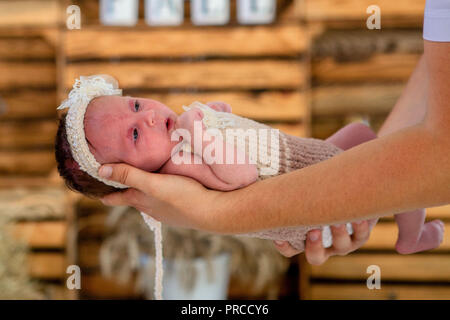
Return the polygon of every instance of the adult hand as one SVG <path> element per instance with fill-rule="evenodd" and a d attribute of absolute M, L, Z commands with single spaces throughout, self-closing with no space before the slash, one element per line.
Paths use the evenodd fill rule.
<path fill-rule="evenodd" d="M 372 228 L 376 223 L 378 219 L 372 219 L 370 220 L 360 221 L 360 223 L 352 223 L 354 233 L 349 235 L 344 224 L 333 226 L 331 228 L 333 243 L 330 248 L 324 248 L 322 244 L 322 233 L 319 229 L 308 231 L 305 247 L 305 255 L 308 262 L 314 265 L 320 265 L 327 261 L 330 256 L 337 255 L 345 255 L 358 249 L 369 239 L 370 232 Z M 368 127 L 360 123 L 353 123 L 343 128 L 327 139 L 327 141 L 339 147 L 345 151 L 355 146 L 376 138 L 375 133 L 371 132 Z M 275 246 L 280 253 L 288 258 L 301 253 L 294 248 L 286 241 L 274 241 Z"/>
<path fill-rule="evenodd" d="M 104 204 L 112 206 L 130 206 L 134 207 L 140 211 L 150 215 L 159 221 L 170 225 L 195 229 L 200 229 L 213 232 L 220 232 L 220 223 L 217 223 L 217 216 L 214 216 L 213 212 L 208 212 L 208 208 L 213 208 L 216 197 L 220 195 L 220 192 L 208 189 L 193 179 L 177 175 L 150 173 L 125 164 L 108 164 L 101 167 L 99 171 L 99 175 L 107 179 L 118 182 L 131 187 L 125 191 L 113 193 L 102 198 L 101 200 Z"/>
<path fill-rule="evenodd" d="M 204 230 L 219 233 L 221 224 L 217 216 L 207 208 L 213 208 L 217 198 L 223 193 L 208 189 L 193 179 L 176 175 L 150 173 L 125 164 L 109 164 L 101 167 L 99 173 L 102 177 L 122 183 L 131 187 L 125 191 L 111 194 L 100 199 L 105 204 L 111 206 L 118 206 L 125 205 L 134 207 L 138 210 L 147 213 L 159 221 L 175 226 Z M 333 247 L 323 249 L 320 230 L 313 230 L 308 233 L 305 249 L 305 254 L 309 263 L 317 265 L 325 262 L 332 255 L 345 255 L 361 247 L 369 237 L 370 230 L 376 223 L 378 219 L 370 219 L 359 224 L 353 223 L 354 235 L 348 235 L 345 229 L 332 226 Z M 275 245 L 282 255 L 290 257 L 299 253 L 286 242 L 281 245 Z M 316 235 L 317 239 L 313 239 Z"/>
<path fill-rule="evenodd" d="M 317 229 L 309 231 L 308 233 L 305 246 L 305 257 L 309 264 L 316 265 L 320 265 L 327 261 L 329 257 L 336 255 L 346 255 L 358 249 L 366 243 L 368 239 L 372 228 L 377 223 L 378 219 L 363 220 L 359 223 L 352 223 L 353 230 L 353 234 L 349 235 L 344 224 L 337 226 L 331 226 L 333 241 L 332 247 L 328 248 L 324 248 L 322 244 L 322 231 Z M 274 244 L 277 250 L 283 255 L 287 257 L 291 257 L 300 253 L 301 252 L 294 248 L 286 241 L 274 241 Z"/>

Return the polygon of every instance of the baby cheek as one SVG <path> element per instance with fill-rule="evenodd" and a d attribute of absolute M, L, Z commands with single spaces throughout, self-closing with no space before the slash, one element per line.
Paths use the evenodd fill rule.
<path fill-rule="evenodd" d="M 171 143 L 169 138 L 167 137 L 160 137 L 159 139 L 155 139 L 155 140 L 152 144 L 152 155 L 155 160 L 159 162 L 163 162 L 167 161 L 170 156 L 171 152 Z"/>
<path fill-rule="evenodd" d="M 164 145 L 162 145 L 156 141 L 152 141 L 154 143 L 148 144 L 144 147 L 139 149 L 131 158 L 129 164 L 130 164 L 140 169 L 148 172 L 152 172 L 158 170 L 167 160 L 165 156 L 165 151 Z"/>
<path fill-rule="evenodd" d="M 146 154 L 142 154 L 142 153 L 137 152 L 130 156 L 129 156 L 126 162 L 128 164 L 139 169 L 147 171 L 151 171 L 151 167 L 152 165 L 151 161 Z"/>
<path fill-rule="evenodd" d="M 159 137 L 154 139 L 151 144 L 149 155 L 153 164 L 158 168 L 160 167 L 166 162 L 170 159 L 172 148 L 173 143 L 171 143 L 170 138 L 167 136 L 163 137 Z"/>

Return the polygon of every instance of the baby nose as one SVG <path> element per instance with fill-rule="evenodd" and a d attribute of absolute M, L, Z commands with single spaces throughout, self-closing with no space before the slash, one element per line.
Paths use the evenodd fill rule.
<path fill-rule="evenodd" d="M 148 126 L 153 126 L 155 123 L 155 114 L 154 110 L 150 110 L 146 113 L 145 117 L 145 121 Z"/>

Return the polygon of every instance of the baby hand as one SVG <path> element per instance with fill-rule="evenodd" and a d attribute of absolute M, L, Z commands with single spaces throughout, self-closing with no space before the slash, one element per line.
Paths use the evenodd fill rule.
<path fill-rule="evenodd" d="M 218 101 L 212 101 L 214 102 L 210 102 L 206 103 L 208 106 L 215 110 L 220 112 L 224 112 L 231 113 L 232 110 L 230 105 L 224 102 Z"/>
<path fill-rule="evenodd" d="M 183 113 L 178 117 L 175 125 L 175 129 L 184 129 L 188 131 L 191 137 L 183 137 L 188 138 L 192 141 L 194 140 L 194 136 L 198 134 L 199 135 L 203 136 L 203 131 L 205 127 L 202 120 L 204 116 L 202 111 L 197 108 L 193 108 Z M 203 129 L 199 132 L 195 132 L 195 127 Z M 202 126 L 197 125 L 196 127 L 195 124 L 197 121 Z"/>
<path fill-rule="evenodd" d="M 201 110 L 197 108 L 193 108 L 181 114 L 177 119 L 175 126 L 176 129 L 180 128 L 189 130 L 193 129 L 195 120 L 196 121 L 201 121 L 202 123 L 203 116 L 204 116 L 202 111 Z"/>

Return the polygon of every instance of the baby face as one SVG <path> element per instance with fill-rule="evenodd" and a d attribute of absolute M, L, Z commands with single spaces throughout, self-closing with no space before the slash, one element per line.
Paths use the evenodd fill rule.
<path fill-rule="evenodd" d="M 91 101 L 86 112 L 84 122 L 86 138 L 91 152 L 100 164 L 124 162 L 146 171 L 156 171 L 170 158 L 171 152 L 178 142 L 170 139 L 177 117 L 176 113 L 163 104 L 155 100 L 131 97 L 113 96 L 102 96 Z"/>

